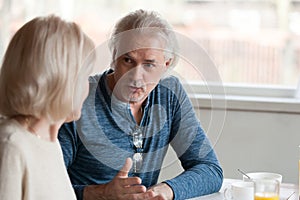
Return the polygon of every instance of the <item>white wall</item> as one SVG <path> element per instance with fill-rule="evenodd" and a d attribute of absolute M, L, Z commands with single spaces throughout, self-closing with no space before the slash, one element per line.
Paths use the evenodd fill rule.
<path fill-rule="evenodd" d="M 225 178 L 242 178 L 241 174 L 236 170 L 239 168 L 246 172 L 259 171 L 267 171 L 279 173 L 283 175 L 283 182 L 295 183 L 298 184 L 298 168 L 300 137 L 300 114 L 289 112 L 270 112 L 238 110 L 227 110 L 225 120 L 220 134 L 216 134 L 219 130 L 219 125 L 215 126 L 213 124 L 220 124 L 220 121 L 224 115 L 224 110 L 213 110 L 214 116 L 212 118 L 212 113 L 210 109 L 205 108 L 197 111 L 203 127 L 208 133 L 208 138 L 210 136 L 224 171 Z M 174 176 L 181 172 L 182 168 L 178 165 L 178 161 L 174 161 L 175 156 L 171 150 L 170 156 L 165 160 L 167 164 L 162 171 L 161 180 L 169 178 Z"/>

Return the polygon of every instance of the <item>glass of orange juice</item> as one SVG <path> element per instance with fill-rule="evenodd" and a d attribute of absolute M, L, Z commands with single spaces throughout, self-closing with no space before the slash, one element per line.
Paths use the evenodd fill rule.
<path fill-rule="evenodd" d="M 280 188 L 280 184 L 278 180 L 264 179 L 260 179 L 258 180 L 254 180 L 254 200 L 280 200 L 280 196 L 279 194 Z"/>

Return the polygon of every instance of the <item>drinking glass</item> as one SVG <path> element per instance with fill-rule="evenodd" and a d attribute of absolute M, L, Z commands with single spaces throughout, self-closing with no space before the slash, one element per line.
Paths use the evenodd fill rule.
<path fill-rule="evenodd" d="M 259 180 L 254 180 L 254 200 L 279 200 L 280 198 L 279 199 L 280 184 L 278 180 L 262 179 L 257 179 Z"/>

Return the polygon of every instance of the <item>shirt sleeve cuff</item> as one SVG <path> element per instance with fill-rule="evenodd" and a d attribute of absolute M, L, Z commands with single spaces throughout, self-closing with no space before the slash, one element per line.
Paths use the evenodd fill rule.
<path fill-rule="evenodd" d="M 85 185 L 73 185 L 74 190 L 76 195 L 77 200 L 83 200 L 83 191 L 85 187 Z"/>

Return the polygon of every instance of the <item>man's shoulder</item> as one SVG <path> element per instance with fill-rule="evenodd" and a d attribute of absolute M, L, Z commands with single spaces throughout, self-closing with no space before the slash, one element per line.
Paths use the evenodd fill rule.
<path fill-rule="evenodd" d="M 107 74 L 107 71 L 105 71 L 105 72 L 97 74 L 95 74 L 89 77 L 89 93 L 95 93 L 97 88 L 98 88 L 99 84 L 101 85 L 105 84 L 104 78 Z"/>
<path fill-rule="evenodd" d="M 100 79 L 102 76 L 102 74 L 94 74 L 96 75 L 89 76 L 89 83 L 91 84 L 98 83 Z"/>
<path fill-rule="evenodd" d="M 94 74 L 90 76 L 89 77 L 89 83 L 91 84 L 95 83 L 93 84 L 98 84 L 98 82 L 109 74 L 113 72 L 112 71 L 111 69 L 108 69 L 102 72 L 103 73 Z"/>
<path fill-rule="evenodd" d="M 170 76 L 164 78 L 160 80 L 159 85 L 158 83 L 159 87 L 164 88 L 171 90 L 175 92 L 175 91 L 182 90 L 182 85 L 179 79 L 180 78 L 178 78 L 174 76 L 170 75 Z"/>
<path fill-rule="evenodd" d="M 171 75 L 168 76 L 161 79 L 160 83 L 179 83 L 180 85 L 180 83 L 179 79 L 175 76 Z"/>

